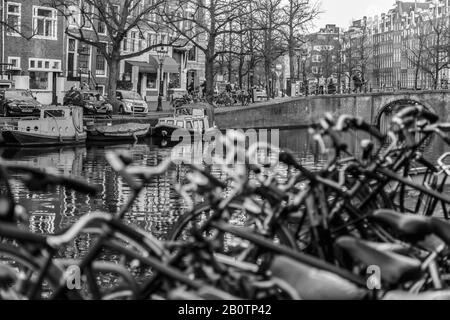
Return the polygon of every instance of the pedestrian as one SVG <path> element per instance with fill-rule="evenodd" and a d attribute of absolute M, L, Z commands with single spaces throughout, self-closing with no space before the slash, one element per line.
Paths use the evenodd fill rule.
<path fill-rule="evenodd" d="M 188 94 L 192 95 L 191 94 L 193 93 L 194 89 L 194 84 L 195 83 L 191 82 L 188 87 Z"/>
<path fill-rule="evenodd" d="M 204 98 L 206 91 L 206 80 L 204 80 L 201 86 L 201 93 L 202 91 L 201 97 Z"/>

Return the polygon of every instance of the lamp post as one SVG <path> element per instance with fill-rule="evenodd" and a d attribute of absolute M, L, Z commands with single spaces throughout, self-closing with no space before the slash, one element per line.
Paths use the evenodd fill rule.
<path fill-rule="evenodd" d="M 164 82 L 163 79 L 163 65 L 166 55 L 167 52 L 164 46 L 161 46 L 157 51 L 159 62 L 159 90 L 158 97 L 157 110 L 155 111 L 159 112 L 163 111 L 162 104 Z"/>

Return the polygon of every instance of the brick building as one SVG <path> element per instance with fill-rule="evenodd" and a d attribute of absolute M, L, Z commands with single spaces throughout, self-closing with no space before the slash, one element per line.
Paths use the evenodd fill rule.
<path fill-rule="evenodd" d="M 301 48 L 299 58 L 297 65 L 297 70 L 299 81 L 304 83 L 307 82 L 309 86 L 309 92 L 313 92 L 317 91 L 321 92 L 328 91 L 329 84 L 332 83 L 334 87 L 337 87 L 339 81 L 338 62 L 340 58 L 341 46 L 340 39 L 341 29 L 335 25 L 331 24 L 320 29 L 317 33 L 310 34 L 305 45 Z"/>
<path fill-rule="evenodd" d="M 6 2 L 2 1 L 4 18 L 25 34 L 30 34 L 34 29 L 36 34 L 30 39 L 25 39 L 15 32 L 1 27 L 1 48 L 2 78 L 12 79 L 17 88 L 31 89 L 42 103 L 61 103 L 65 92 L 72 87 L 86 84 L 104 93 L 106 89 L 108 77 L 108 65 L 105 59 L 97 49 L 68 36 L 65 32 L 66 27 L 75 30 L 81 26 L 86 34 L 92 32 L 87 24 L 81 23 L 76 7 L 72 9 L 72 18 L 66 19 L 57 13 L 56 9 L 42 6 L 40 0 L 17 0 Z M 204 57 L 202 52 L 191 46 L 181 48 L 168 47 L 163 66 L 163 95 L 168 99 L 175 91 L 185 91 L 192 83 L 196 88 L 204 78 Z M 139 93 L 149 101 L 157 101 L 160 82 L 159 66 L 160 62 L 155 50 L 121 62 L 120 67 L 120 81 L 119 86 L 129 88 Z M 163 32 L 156 33 L 149 29 L 143 34 L 131 29 L 121 48 L 124 53 L 137 52 L 149 44 L 168 43 L 170 34 Z M 99 33 L 100 41 L 108 45 L 107 29 L 98 22 L 94 29 Z M 160 23 L 157 16 L 151 16 L 155 23 Z M 116 9 L 119 13 L 121 1 L 117 1 Z M 147 2 L 142 0 L 143 5 Z"/>
<path fill-rule="evenodd" d="M 19 0 L 15 1 L 2 1 L 3 6 L 2 11 L 5 20 L 14 25 L 16 30 L 25 34 L 30 34 L 34 30 L 35 36 L 29 40 L 23 38 L 13 30 L 2 27 L 1 32 L 0 51 L 2 67 L 1 71 L 3 79 L 7 78 L 13 80 L 17 88 L 24 88 L 33 90 L 38 100 L 44 103 L 54 103 L 58 101 L 64 86 L 63 73 L 65 66 L 65 60 L 63 55 L 64 35 L 64 20 L 58 16 L 55 9 L 41 6 L 39 0 Z"/>

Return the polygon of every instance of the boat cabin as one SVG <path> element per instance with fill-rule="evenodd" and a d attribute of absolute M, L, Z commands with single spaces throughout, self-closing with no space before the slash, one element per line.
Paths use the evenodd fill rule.
<path fill-rule="evenodd" d="M 181 128 L 187 130 L 191 132 L 204 132 L 215 127 L 213 108 L 205 105 L 190 105 L 188 106 L 182 106 L 174 109 L 173 117 L 159 118 L 157 127 L 165 127 L 174 129 Z"/>
<path fill-rule="evenodd" d="M 164 125 L 174 126 L 189 130 L 191 131 L 202 132 L 205 130 L 205 119 L 201 118 L 179 117 L 180 118 L 176 118 L 170 119 L 171 118 L 160 119 L 159 124 Z"/>
<path fill-rule="evenodd" d="M 83 113 L 81 107 L 75 107 L 58 106 L 54 107 L 45 107 L 41 108 L 39 117 L 33 116 L 29 117 L 25 117 L 12 123 L 11 126 L 17 131 L 30 133 L 72 136 L 83 131 Z"/>

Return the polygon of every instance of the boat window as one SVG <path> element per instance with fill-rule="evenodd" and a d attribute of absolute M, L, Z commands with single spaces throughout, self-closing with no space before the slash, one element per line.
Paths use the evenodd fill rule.
<path fill-rule="evenodd" d="M 197 130 L 199 129 L 199 122 L 198 124 L 199 121 L 198 120 L 194 120 L 193 123 L 194 129 Z"/>
<path fill-rule="evenodd" d="M 37 127 L 36 125 L 34 128 L 34 131 L 38 131 L 39 129 L 38 125 Z"/>
<path fill-rule="evenodd" d="M 170 125 L 173 125 L 174 124 L 174 120 L 169 120 L 166 122 Z"/>
<path fill-rule="evenodd" d="M 203 129 L 204 128 L 204 124 L 203 121 L 199 121 L 200 127 L 200 129 Z"/>
<path fill-rule="evenodd" d="M 46 110 L 44 113 L 44 118 L 53 118 L 64 117 L 64 110 Z"/>
<path fill-rule="evenodd" d="M 187 129 L 193 129 L 193 126 L 192 121 L 187 121 Z"/>
<path fill-rule="evenodd" d="M 177 126 L 182 127 L 184 127 L 184 122 L 182 121 L 177 121 Z"/>
<path fill-rule="evenodd" d="M 68 132 L 68 127 L 67 128 L 66 126 L 65 131 Z"/>
<path fill-rule="evenodd" d="M 30 127 L 26 127 L 26 131 L 28 132 L 32 129 Z"/>

